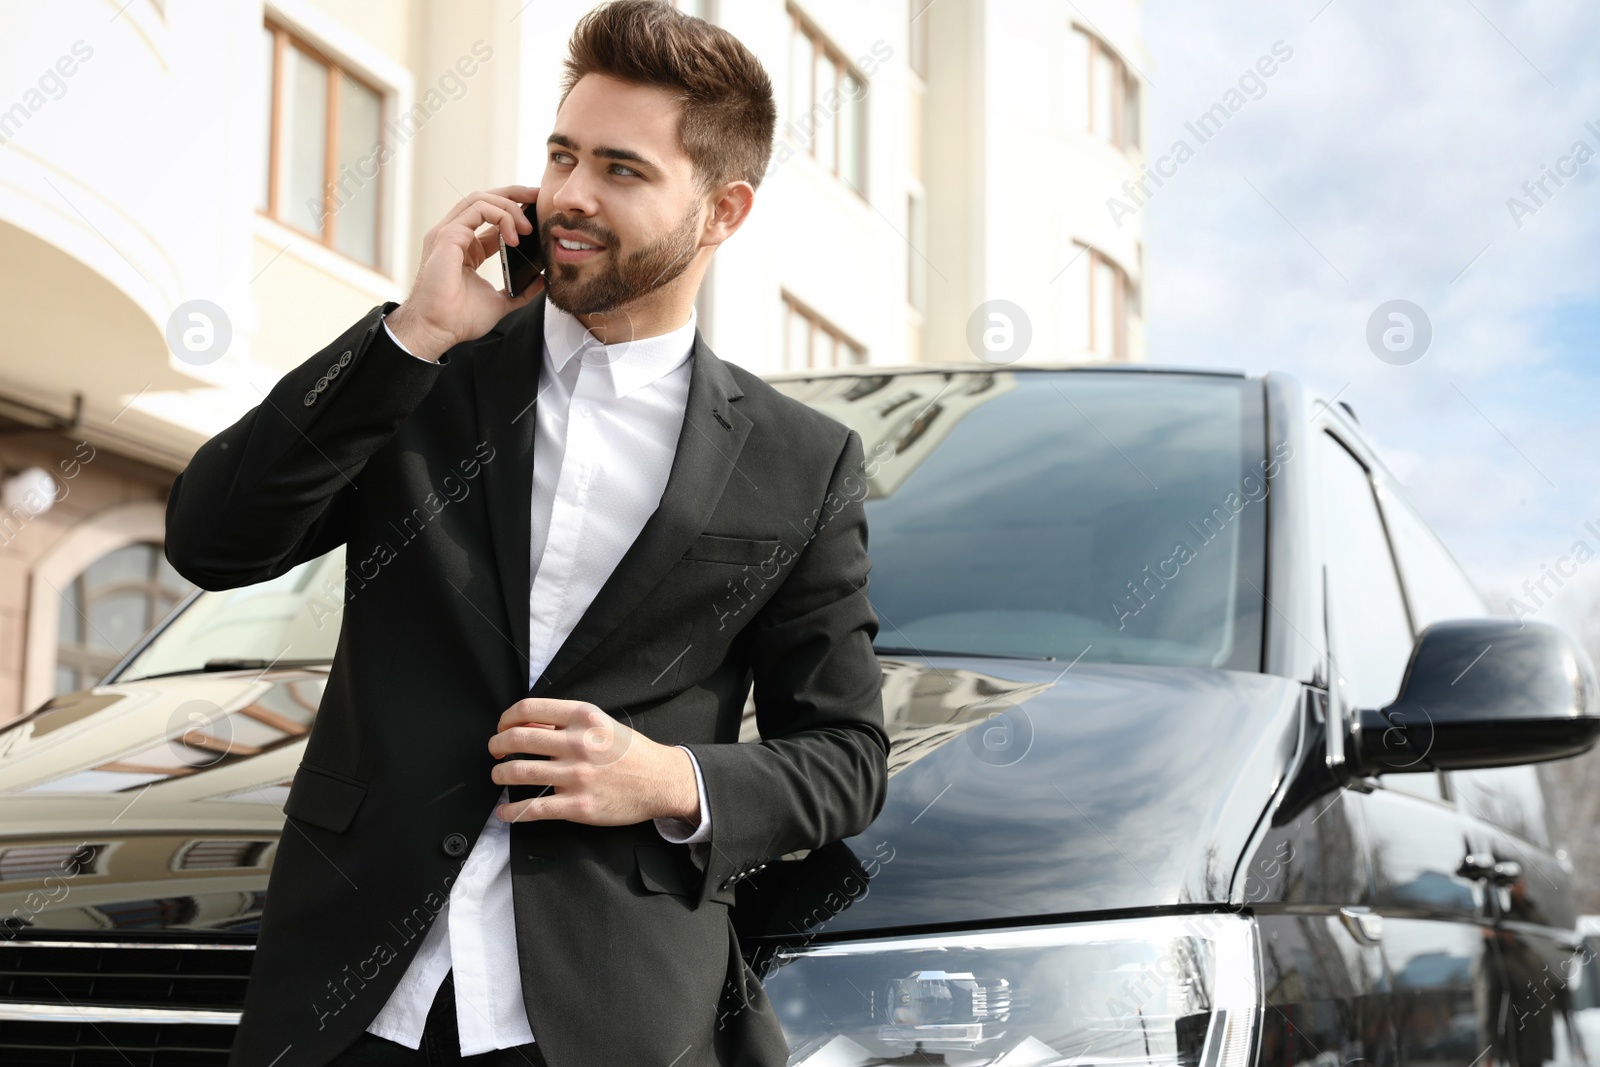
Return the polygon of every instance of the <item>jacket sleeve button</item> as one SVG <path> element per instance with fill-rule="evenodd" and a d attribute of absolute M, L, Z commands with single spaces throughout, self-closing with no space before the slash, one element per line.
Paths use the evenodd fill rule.
<path fill-rule="evenodd" d="M 449 857 L 459 857 L 467 853 L 469 849 L 469 844 L 466 837 L 460 833 L 452 833 L 445 837 L 442 843 L 443 850 Z"/>
<path fill-rule="evenodd" d="M 317 397 L 317 392 L 313 390 L 305 395 L 303 402 L 305 406 L 309 407 L 314 405 Z"/>
<path fill-rule="evenodd" d="M 351 362 L 352 356 L 352 352 L 349 350 L 344 351 L 339 358 L 339 366 L 346 366 Z"/>

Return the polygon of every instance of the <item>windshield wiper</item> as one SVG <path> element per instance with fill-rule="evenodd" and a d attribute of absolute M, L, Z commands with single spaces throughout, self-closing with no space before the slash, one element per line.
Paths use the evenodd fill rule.
<path fill-rule="evenodd" d="M 327 665 L 331 663 L 331 659 L 321 658 L 268 660 L 260 658 L 219 657 L 207 660 L 203 666 L 187 668 L 134 677 L 118 678 L 114 684 L 187 675 L 238 670 L 288 669 Z"/>
<path fill-rule="evenodd" d="M 1055 656 L 1039 656 L 973 651 L 956 651 L 890 646 L 880 646 L 874 645 L 873 650 L 880 654 L 901 655 L 967 657 L 976 658 L 993 658 L 1038 661 L 1055 661 Z"/>

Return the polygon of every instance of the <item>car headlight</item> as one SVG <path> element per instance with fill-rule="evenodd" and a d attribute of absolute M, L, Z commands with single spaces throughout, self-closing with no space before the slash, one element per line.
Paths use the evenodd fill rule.
<path fill-rule="evenodd" d="M 778 952 L 763 986 L 789 1041 L 791 1067 L 858 1067 L 910 1063 L 1005 1067 L 1250 1067 L 1259 1002 L 1256 927 L 1252 918 L 1230 913 L 1201 914 L 906 937 L 812 946 Z"/>

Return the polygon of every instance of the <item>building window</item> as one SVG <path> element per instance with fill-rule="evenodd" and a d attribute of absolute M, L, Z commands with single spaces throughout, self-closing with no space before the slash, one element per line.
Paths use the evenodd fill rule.
<path fill-rule="evenodd" d="M 927 274 L 927 263 L 924 258 L 927 235 L 925 197 L 917 191 L 908 191 L 907 199 L 907 298 L 910 305 L 919 312 L 926 312 Z"/>
<path fill-rule="evenodd" d="M 866 81 L 835 46 L 791 4 L 789 91 L 790 123 L 797 138 L 805 142 L 810 155 L 823 167 L 862 194 L 865 182 Z"/>
<path fill-rule="evenodd" d="M 268 22 L 263 29 L 262 43 L 269 86 L 265 119 L 267 168 L 258 185 L 257 207 L 264 213 L 367 266 L 379 269 L 382 252 L 381 204 L 383 200 L 382 91 L 334 63 L 316 46 L 280 26 Z"/>
<path fill-rule="evenodd" d="M 1079 244 L 1080 251 L 1062 277 L 1069 345 L 1089 358 L 1107 361 L 1124 361 L 1128 359 L 1128 321 L 1141 314 L 1138 288 L 1119 265 L 1096 249 Z"/>
<path fill-rule="evenodd" d="M 715 0 L 674 0 L 674 6 L 680 11 L 688 15 L 702 19 L 708 22 L 715 22 L 716 7 Z"/>
<path fill-rule="evenodd" d="M 154 624 L 158 622 L 195 587 L 172 568 L 159 544 L 140 542 L 117 548 L 94 561 L 61 590 L 54 692 L 60 694 L 89 687 L 111 669 Z"/>
<path fill-rule="evenodd" d="M 855 342 L 821 316 L 785 292 L 783 296 L 785 337 L 783 370 L 795 370 L 860 365 L 867 361 L 864 347 Z"/>
<path fill-rule="evenodd" d="M 928 77 L 929 34 L 929 19 L 926 14 L 936 0 L 909 0 L 908 57 L 909 64 L 914 73 L 924 80 Z"/>
<path fill-rule="evenodd" d="M 1068 134 L 1090 134 L 1126 152 L 1138 149 L 1140 142 L 1140 95 L 1138 78 L 1112 49 L 1097 37 L 1074 25 L 1066 35 L 1064 60 L 1062 64 L 1064 129 Z"/>

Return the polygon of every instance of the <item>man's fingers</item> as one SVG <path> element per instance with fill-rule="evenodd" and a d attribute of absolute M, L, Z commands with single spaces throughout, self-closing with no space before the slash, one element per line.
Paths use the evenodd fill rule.
<path fill-rule="evenodd" d="M 498 785 L 538 785 L 568 789 L 579 789 L 592 785 L 595 771 L 591 766 L 556 759 L 507 759 L 493 766 L 490 779 Z"/>
<path fill-rule="evenodd" d="M 508 312 L 521 307 L 535 299 L 542 296 L 545 290 L 545 280 L 542 274 L 518 296 L 509 298 L 507 304 Z M 504 290 L 499 290 L 502 296 L 506 295 Z"/>
<path fill-rule="evenodd" d="M 477 240 L 477 229 L 485 223 L 493 224 L 504 237 L 508 244 L 515 244 L 520 238 L 517 230 L 516 219 L 521 213 L 484 199 L 480 199 L 469 204 L 451 219 L 439 236 L 448 238 L 465 249 Z"/>
<path fill-rule="evenodd" d="M 453 218 L 470 204 L 481 199 L 488 199 L 502 202 L 502 206 L 511 208 L 515 205 L 536 202 L 538 187 L 517 186 L 513 185 L 486 190 L 474 191 L 461 198 L 442 216 L 447 220 Z"/>
<path fill-rule="evenodd" d="M 468 268 L 474 270 L 481 266 L 484 261 L 499 254 L 500 240 L 500 233 L 496 228 L 476 236 L 471 246 L 466 250 L 465 261 Z"/>
<path fill-rule="evenodd" d="M 571 740 L 566 731 L 545 727 L 526 725 L 507 728 L 493 735 L 488 744 L 489 752 L 499 758 L 515 754 L 534 754 L 554 757 L 568 755 L 571 747 Z"/>
<path fill-rule="evenodd" d="M 504 822 L 520 822 L 555 819 L 582 822 L 587 810 L 572 798 L 562 794 L 554 794 L 496 806 L 496 813 Z"/>
<path fill-rule="evenodd" d="M 497 729 L 502 731 L 515 726 L 541 724 L 556 728 L 562 728 L 568 725 L 574 715 L 583 709 L 595 708 L 592 704 L 583 701 L 555 698 L 540 698 L 528 697 L 518 701 L 502 712 Z"/>
<path fill-rule="evenodd" d="M 526 227 L 531 233 L 531 222 L 522 214 L 521 205 L 536 202 L 538 187 L 506 186 L 499 189 L 474 192 L 461 199 L 443 216 L 444 221 L 434 229 L 441 229 L 450 225 L 472 205 L 481 202 L 493 204 L 515 217 L 515 228 L 519 231 Z"/>

